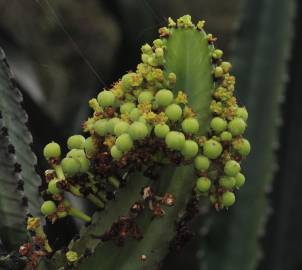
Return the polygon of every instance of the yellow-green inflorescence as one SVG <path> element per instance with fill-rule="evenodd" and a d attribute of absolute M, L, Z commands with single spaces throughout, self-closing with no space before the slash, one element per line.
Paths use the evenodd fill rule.
<path fill-rule="evenodd" d="M 206 124 L 199 122 L 195 113 L 188 101 L 189 89 L 174 89 L 178 78 L 174 72 L 168 73 L 164 71 L 165 58 L 169 36 L 173 34 L 173 28 L 193 28 L 203 32 L 204 20 L 193 25 L 190 15 L 179 18 L 176 22 L 169 18 L 167 27 L 159 29 L 160 37 L 151 44 L 144 44 L 141 49 L 141 63 L 138 64 L 135 72 L 128 72 L 110 88 L 102 90 L 97 96 L 88 102 L 94 114 L 83 124 L 83 130 L 89 136 L 75 135 L 70 137 L 67 142 L 68 152 L 65 157 L 61 157 L 61 147 L 53 142 L 47 145 L 44 150 L 45 157 L 53 168 L 46 172 L 47 187 L 43 193 L 46 201 L 42 207 L 42 212 L 52 221 L 71 214 L 89 222 L 91 218 L 71 207 L 64 197 L 64 192 L 69 192 L 77 196 L 86 198 L 100 208 L 105 206 L 106 201 L 114 197 L 114 191 L 126 182 L 126 175 L 134 169 L 143 170 L 154 164 L 172 164 L 176 165 L 193 164 L 196 172 L 196 183 L 195 192 L 200 195 L 207 195 L 216 209 L 229 208 L 235 201 L 234 190 L 239 189 L 246 182 L 239 163 L 250 153 L 250 144 L 243 136 L 247 126 L 248 113 L 244 107 L 239 107 L 234 96 L 235 77 L 230 74 L 231 64 L 222 60 L 223 52 L 217 48 L 212 51 L 212 71 L 215 88 L 212 92 L 212 101 L 210 105 L 211 119 L 208 131 L 205 136 L 198 131 Z M 215 39 L 210 33 L 207 40 L 212 47 Z"/>

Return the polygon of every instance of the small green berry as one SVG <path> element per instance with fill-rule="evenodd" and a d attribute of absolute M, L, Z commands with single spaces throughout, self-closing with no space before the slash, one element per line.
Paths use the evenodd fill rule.
<path fill-rule="evenodd" d="M 62 169 L 65 175 L 71 177 L 75 175 L 80 172 L 80 164 L 78 160 L 77 159 L 69 158 L 63 158 L 61 162 Z"/>
<path fill-rule="evenodd" d="M 248 117 L 248 113 L 245 107 L 238 107 L 236 112 L 236 116 L 243 119 L 245 121 L 247 121 Z"/>
<path fill-rule="evenodd" d="M 131 110 L 130 114 L 130 118 L 133 122 L 134 121 L 138 120 L 142 113 L 141 112 L 138 108 L 135 108 Z"/>
<path fill-rule="evenodd" d="M 48 161 L 51 158 L 56 158 L 56 159 L 60 158 L 61 154 L 61 150 L 60 145 L 54 142 L 51 142 L 45 146 L 43 152 L 44 156 Z"/>
<path fill-rule="evenodd" d="M 234 177 L 224 176 L 223 176 L 219 178 L 219 185 L 224 188 L 229 189 L 233 188 L 235 185 L 236 181 Z"/>
<path fill-rule="evenodd" d="M 215 66 L 214 73 L 215 78 L 219 78 L 223 76 L 224 72 L 222 68 L 223 67 L 218 66 L 216 68 Z"/>
<path fill-rule="evenodd" d="M 120 122 L 121 120 L 120 118 L 114 117 L 115 118 L 111 118 L 108 122 L 108 131 L 110 134 L 114 134 L 114 131 L 116 124 Z"/>
<path fill-rule="evenodd" d="M 93 156 L 96 152 L 97 150 L 97 146 L 94 141 L 92 137 L 87 137 L 85 141 L 84 148 L 86 155 L 89 157 Z"/>
<path fill-rule="evenodd" d="M 220 65 L 224 72 L 227 73 L 231 70 L 232 66 L 230 62 L 222 62 L 221 65 Z"/>
<path fill-rule="evenodd" d="M 138 98 L 138 102 L 141 103 L 145 103 L 150 104 L 152 102 L 153 98 L 153 94 L 149 91 L 143 91 L 139 94 Z"/>
<path fill-rule="evenodd" d="M 171 131 L 166 135 L 165 139 L 166 145 L 172 150 L 179 150 L 179 151 L 183 148 L 185 141 L 185 137 L 183 133 L 175 131 Z"/>
<path fill-rule="evenodd" d="M 249 141 L 245 139 L 241 139 L 240 137 L 240 139 L 233 142 L 233 146 L 236 151 L 238 151 L 239 154 L 243 156 L 247 156 L 250 152 L 251 148 Z"/>
<path fill-rule="evenodd" d="M 205 156 L 211 159 L 215 159 L 219 157 L 222 152 L 223 149 L 221 144 L 218 142 L 212 139 L 210 139 L 204 143 L 203 150 Z"/>
<path fill-rule="evenodd" d="M 123 153 L 117 148 L 118 147 L 114 145 L 111 149 L 110 151 L 111 153 L 112 158 L 116 160 L 119 160 L 123 155 Z"/>
<path fill-rule="evenodd" d="M 100 92 L 97 97 L 98 102 L 100 106 L 104 107 L 113 106 L 115 102 L 115 98 L 114 94 L 110 91 L 109 90 L 105 90 L 101 92 Z"/>
<path fill-rule="evenodd" d="M 52 179 L 48 184 L 48 188 L 47 191 L 52 194 L 58 194 L 62 193 L 62 190 L 57 187 L 57 183 L 61 180 L 56 179 Z"/>
<path fill-rule="evenodd" d="M 156 48 L 160 48 L 163 47 L 164 43 L 163 44 L 163 40 L 159 39 L 155 39 L 153 42 L 153 43 Z"/>
<path fill-rule="evenodd" d="M 73 158 L 86 157 L 85 152 L 83 149 L 73 149 L 69 151 L 66 156 L 67 157 Z"/>
<path fill-rule="evenodd" d="M 75 159 L 80 163 L 80 172 L 83 173 L 88 172 L 90 168 L 90 163 L 89 159 L 86 159 L 88 158 L 81 156 L 83 157 L 79 157 Z"/>
<path fill-rule="evenodd" d="M 109 124 L 107 119 L 101 119 L 97 121 L 96 121 L 93 126 L 93 128 L 96 134 L 98 134 L 100 136 L 104 136 L 108 133 L 109 129 Z"/>
<path fill-rule="evenodd" d="M 235 187 L 239 189 L 241 187 L 245 184 L 245 176 L 241 173 L 237 173 L 239 174 L 236 174 L 235 178 L 236 182 Z"/>
<path fill-rule="evenodd" d="M 141 49 L 143 53 L 147 54 L 151 54 L 153 52 L 152 47 L 148 44 L 146 44 L 142 46 Z"/>
<path fill-rule="evenodd" d="M 168 133 L 169 133 L 170 129 L 170 127 L 168 125 L 164 124 L 157 124 L 156 126 L 155 124 L 154 131 L 155 135 L 160 138 L 165 138 Z"/>
<path fill-rule="evenodd" d="M 226 175 L 230 176 L 234 176 L 238 173 L 239 173 L 241 169 L 240 165 L 237 161 L 233 160 L 228 160 L 230 161 L 227 161 L 224 167 L 224 171 Z"/>
<path fill-rule="evenodd" d="M 246 128 L 246 124 L 244 120 L 241 118 L 234 118 L 234 119 L 230 121 L 228 125 L 228 129 L 234 136 L 238 135 L 242 135 L 244 132 Z"/>
<path fill-rule="evenodd" d="M 116 136 L 118 136 L 122 134 L 127 133 L 129 128 L 129 124 L 127 122 L 123 121 L 119 121 L 115 126 L 114 128 L 114 132 Z"/>
<path fill-rule="evenodd" d="M 166 115 L 169 119 L 170 120 L 175 121 L 179 120 L 182 116 L 182 110 L 180 106 L 176 104 L 172 104 L 170 105 L 165 109 L 165 113 Z"/>
<path fill-rule="evenodd" d="M 210 161 L 207 157 L 202 155 L 198 155 L 194 160 L 194 165 L 196 169 L 200 171 L 204 171 L 208 169 L 210 165 Z"/>
<path fill-rule="evenodd" d="M 211 182 L 209 178 L 205 177 L 201 177 L 197 179 L 196 186 L 197 191 L 201 192 L 199 193 L 204 193 L 208 191 L 209 190 L 211 186 Z"/>
<path fill-rule="evenodd" d="M 227 208 L 231 206 L 235 203 L 236 200 L 235 195 L 233 192 L 227 191 L 225 192 L 224 192 L 221 198 L 221 204 L 225 207 Z"/>
<path fill-rule="evenodd" d="M 132 87 L 133 79 L 133 77 L 137 74 L 133 73 L 128 73 L 124 75 L 123 76 L 121 80 L 123 89 L 123 90 L 127 90 L 126 91 L 130 89 Z"/>
<path fill-rule="evenodd" d="M 219 49 L 215 49 L 213 53 L 212 52 L 212 57 L 215 59 L 220 59 L 222 56 L 223 55 L 223 51 Z"/>
<path fill-rule="evenodd" d="M 136 121 L 137 122 L 132 123 L 129 128 L 129 133 L 132 139 L 135 140 L 139 140 L 143 139 L 147 136 L 149 132 L 147 127 L 146 124 L 144 124 L 140 122 Z"/>
<path fill-rule="evenodd" d="M 67 143 L 68 149 L 82 149 L 84 148 L 85 138 L 84 136 L 80 135 L 73 135 L 68 138 Z"/>
<path fill-rule="evenodd" d="M 155 56 L 159 58 L 162 58 L 164 55 L 164 50 L 161 48 L 156 48 L 155 51 Z"/>
<path fill-rule="evenodd" d="M 144 116 L 140 116 L 138 120 L 138 122 L 142 123 L 147 125 L 147 122 Z"/>
<path fill-rule="evenodd" d="M 199 123 L 197 119 L 193 118 L 186 118 L 182 123 L 182 130 L 186 133 L 190 134 L 194 134 L 198 132 L 199 128 Z"/>
<path fill-rule="evenodd" d="M 191 140 L 186 140 L 181 151 L 182 154 L 185 158 L 190 159 L 196 156 L 198 152 L 199 148 L 197 143 L 195 141 Z"/>
<path fill-rule="evenodd" d="M 123 134 L 119 136 L 118 137 L 116 140 L 116 145 L 119 151 L 126 152 L 130 150 L 133 146 L 133 142 L 129 134 Z"/>
<path fill-rule="evenodd" d="M 123 104 L 120 106 L 120 112 L 123 114 L 127 113 L 130 114 L 131 110 L 135 108 L 135 104 L 131 102 L 127 102 Z"/>
<path fill-rule="evenodd" d="M 173 100 L 173 94 L 170 90 L 164 89 L 162 89 L 158 91 L 155 96 L 155 99 L 158 105 L 158 106 L 162 106 L 165 107 L 171 104 Z"/>
<path fill-rule="evenodd" d="M 232 139 L 232 134 L 231 133 L 227 131 L 223 131 L 220 135 L 221 140 L 224 141 L 231 141 Z"/>
<path fill-rule="evenodd" d="M 44 215 L 50 215 L 56 212 L 57 208 L 55 203 L 53 201 L 47 200 L 49 201 L 46 201 L 42 204 L 41 209 L 41 213 Z"/>
<path fill-rule="evenodd" d="M 227 128 L 227 123 L 223 118 L 219 117 L 215 117 L 211 120 L 210 124 L 211 128 L 217 133 L 219 133 L 223 131 Z"/>
<path fill-rule="evenodd" d="M 168 74 L 168 79 L 169 83 L 173 85 L 174 84 L 176 83 L 176 78 L 177 80 L 176 75 L 176 74 L 172 72 Z"/>
<path fill-rule="evenodd" d="M 149 57 L 151 57 L 147 54 L 143 53 L 141 56 L 141 61 L 146 64 L 148 64 L 149 60 Z"/>

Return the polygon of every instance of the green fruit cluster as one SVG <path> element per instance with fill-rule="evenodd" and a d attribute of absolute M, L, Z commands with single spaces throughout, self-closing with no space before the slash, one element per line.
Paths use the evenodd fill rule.
<path fill-rule="evenodd" d="M 241 171 L 240 163 L 249 153 L 251 148 L 249 142 L 243 135 L 247 127 L 248 111 L 243 107 L 239 107 L 234 94 L 235 78 L 230 74 L 231 64 L 222 60 L 223 52 L 218 49 L 212 49 L 212 72 L 216 87 L 212 94 L 213 98 L 210 105 L 211 117 L 206 136 L 200 133 L 200 127 L 207 124 L 199 121 L 195 112 L 190 106 L 186 92 L 190 89 L 176 89 L 177 75 L 172 72 L 168 73 L 163 68 L 167 51 L 167 41 L 173 27 L 194 28 L 202 31 L 203 23 L 199 22 L 196 27 L 191 21 L 190 16 L 183 16 L 175 22 L 169 19 L 169 28 L 162 28 L 160 32 L 161 38 L 154 40 L 152 44 L 146 44 L 141 47 L 141 61 L 134 72 L 130 72 L 126 74 L 110 88 L 102 90 L 97 96 L 88 102 L 93 111 L 92 115 L 83 123 L 83 130 L 88 134 L 86 138 L 81 135 L 73 135 L 67 141 L 68 153 L 63 158 L 60 147 L 55 141 L 45 146 L 44 155 L 54 169 L 53 176 L 46 180 L 48 187 L 45 192 L 49 198 L 48 203 L 41 209 L 44 214 L 59 218 L 65 215 L 53 209 L 61 209 L 65 204 L 64 192 L 69 192 L 77 196 L 85 197 L 99 207 L 103 207 L 108 198 L 107 190 L 117 189 L 122 175 L 126 175 L 131 168 L 140 168 L 142 163 L 146 167 L 155 163 L 169 163 L 175 165 L 193 164 L 197 178 L 195 188 L 196 194 L 209 196 L 210 200 L 217 209 L 227 208 L 235 203 L 235 189 L 241 188 L 245 182 L 245 178 Z M 208 35 L 208 41 L 212 44 L 212 37 Z"/>
<path fill-rule="evenodd" d="M 242 187 L 245 182 L 245 178 L 241 171 L 240 162 L 249 154 L 251 149 L 249 141 L 243 137 L 245 131 L 247 126 L 248 113 L 246 108 L 238 106 L 234 95 L 235 77 L 230 75 L 231 63 L 222 61 L 223 52 L 217 49 L 212 52 L 213 64 L 213 76 L 216 81 L 216 88 L 213 93 L 213 100 L 210 107 L 212 114 L 212 118 L 210 122 L 208 136 L 203 138 L 202 143 L 202 149 L 199 155 L 193 160 L 198 177 L 196 184 L 196 191 L 203 195 L 209 195 L 211 201 L 217 209 L 227 208 L 235 203 L 235 195 L 234 190 Z"/>

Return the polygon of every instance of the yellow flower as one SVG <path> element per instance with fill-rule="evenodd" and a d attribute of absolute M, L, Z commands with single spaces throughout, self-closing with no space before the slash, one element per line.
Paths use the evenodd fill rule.
<path fill-rule="evenodd" d="M 41 223 L 40 218 L 36 217 L 28 217 L 27 222 L 27 230 L 35 231 L 38 227 L 39 228 Z"/>
<path fill-rule="evenodd" d="M 142 103 L 137 106 L 139 110 L 143 112 L 144 113 L 152 112 L 151 111 L 151 107 L 153 106 L 149 103 Z"/>
<path fill-rule="evenodd" d="M 180 104 L 186 104 L 188 103 L 187 96 L 183 91 L 179 91 L 177 97 L 175 99 L 176 102 Z"/>

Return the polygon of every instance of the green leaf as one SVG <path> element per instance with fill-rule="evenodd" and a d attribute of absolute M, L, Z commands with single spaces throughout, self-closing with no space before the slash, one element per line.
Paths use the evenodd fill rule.
<path fill-rule="evenodd" d="M 38 187 L 42 181 L 36 172 L 35 168 L 37 161 L 35 154 L 32 151 L 30 145 L 32 142 L 32 137 L 26 125 L 27 121 L 27 114 L 22 108 L 21 104 L 22 100 L 22 95 L 18 89 L 15 82 L 6 60 L 4 52 L 0 49 L 0 59 L 1 63 L 0 72 L 0 111 L 2 115 L 3 126 L 7 129 L 9 144 L 13 146 L 15 151 L 16 161 L 21 167 L 20 177 L 24 183 L 24 193 L 28 200 L 28 205 L 30 213 L 37 216 L 40 212 L 39 210 L 41 203 L 41 199 L 39 196 Z"/>

